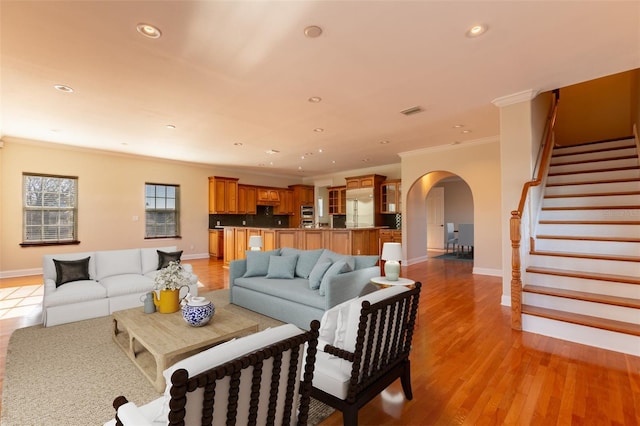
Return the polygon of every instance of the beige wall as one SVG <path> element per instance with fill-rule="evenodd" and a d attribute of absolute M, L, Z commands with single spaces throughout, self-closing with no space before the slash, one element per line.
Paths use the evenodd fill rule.
<path fill-rule="evenodd" d="M 562 88 L 560 92 L 560 100 L 556 130 L 556 142 L 561 145 L 568 145 L 631 136 L 633 124 L 637 116 L 637 70 L 617 74 L 586 82 Z"/>
<path fill-rule="evenodd" d="M 217 175 L 239 177 L 241 183 L 281 186 L 300 182 L 293 179 L 261 175 L 254 175 L 196 164 L 185 163 L 141 157 L 128 156 L 29 141 L 5 139 L 4 147 L 0 152 L 0 277 L 40 273 L 42 254 L 113 249 L 175 245 L 185 252 L 182 256 L 195 258 L 208 256 L 208 176 Z M 22 240 L 22 172 L 77 176 L 79 189 L 78 234 L 81 245 L 37 247 L 19 247 Z M 144 186 L 146 182 L 173 184 L 181 185 L 181 239 L 144 240 Z"/>
<path fill-rule="evenodd" d="M 471 142 L 459 145 L 414 151 L 402 154 L 403 209 L 403 244 L 406 258 L 411 264 L 424 259 L 426 255 L 426 197 L 430 189 L 440 180 L 453 174 L 462 178 L 471 189 L 474 210 L 473 217 L 475 236 L 475 244 L 474 273 L 493 275 L 502 275 L 501 239 L 501 221 L 500 144 L 498 138 L 491 138 L 486 140 Z"/>

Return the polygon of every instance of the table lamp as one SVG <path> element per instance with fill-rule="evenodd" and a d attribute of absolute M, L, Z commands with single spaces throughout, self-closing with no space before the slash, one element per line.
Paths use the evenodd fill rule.
<path fill-rule="evenodd" d="M 400 271 L 400 264 L 399 262 L 402 258 L 402 254 L 401 243 L 396 243 L 388 242 L 383 244 L 381 259 L 386 261 L 384 267 L 385 276 L 387 280 L 392 281 L 397 281 L 399 277 Z"/>
<path fill-rule="evenodd" d="M 262 238 L 261 236 L 257 236 L 253 235 L 255 236 L 250 236 L 249 241 L 249 246 L 252 251 L 260 251 L 263 244 Z"/>

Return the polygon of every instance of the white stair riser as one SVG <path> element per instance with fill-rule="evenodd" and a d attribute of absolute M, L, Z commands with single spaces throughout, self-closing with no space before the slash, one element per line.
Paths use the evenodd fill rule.
<path fill-rule="evenodd" d="M 569 312 L 630 323 L 636 324 L 640 324 L 640 311 L 637 309 L 591 302 L 539 294 L 523 292 L 523 304 L 551 309 L 565 312 Z"/>
<path fill-rule="evenodd" d="M 553 156 L 551 160 L 551 165 L 555 165 L 562 163 L 581 161 L 598 160 L 606 158 L 613 158 L 627 156 L 637 156 L 637 151 L 635 147 L 629 147 L 631 148 L 620 149 L 609 151 L 604 151 L 581 153 L 576 153 L 571 155 Z"/>
<path fill-rule="evenodd" d="M 628 195 L 613 195 L 601 196 L 603 195 L 580 197 L 544 198 L 542 206 L 545 207 L 580 207 L 603 206 L 613 206 L 617 205 L 632 206 L 640 206 L 640 196 L 636 194 L 632 194 Z"/>
<path fill-rule="evenodd" d="M 526 276 L 523 280 L 528 284 L 577 291 L 601 294 L 606 294 L 617 297 L 640 298 L 640 285 L 598 280 L 578 278 L 526 272 Z"/>
<path fill-rule="evenodd" d="M 535 233 L 538 235 L 551 235 L 556 236 L 560 235 L 583 236 L 608 237 L 619 237 L 640 238 L 640 225 L 627 225 L 623 224 L 609 225 L 572 224 L 538 224 Z"/>
<path fill-rule="evenodd" d="M 570 174 L 566 175 L 550 176 L 547 179 L 547 183 L 570 183 L 597 180 L 617 179 L 636 178 L 640 178 L 640 168 L 635 168 L 637 169 L 611 171 L 595 172 Z"/>
<path fill-rule="evenodd" d="M 587 221 L 591 220 L 602 221 L 623 221 L 627 222 L 632 221 L 640 221 L 640 208 L 636 209 L 609 209 L 587 210 L 544 210 L 540 212 L 539 219 L 542 220 L 564 220 Z"/>
<path fill-rule="evenodd" d="M 584 253 L 608 255 L 617 255 L 636 256 L 640 257 L 640 243 L 625 242 L 603 241 L 573 240 L 549 239 L 539 238 L 535 240 L 535 249 L 541 251 L 579 253 Z"/>
<path fill-rule="evenodd" d="M 579 271 L 587 273 L 591 272 L 596 273 L 622 275 L 636 277 L 640 276 L 640 262 L 609 260 L 589 259 L 568 257 L 539 255 L 529 255 L 529 266 L 535 266 L 556 269 Z"/>
<path fill-rule="evenodd" d="M 607 169 L 625 167 L 638 166 L 638 158 L 631 158 L 629 159 L 598 161 L 594 162 L 573 164 L 561 165 L 554 165 L 550 166 L 549 171 L 550 174 L 554 173 L 575 172 L 582 172 L 592 170 Z"/>
<path fill-rule="evenodd" d="M 633 355 L 640 356 L 640 337 L 636 336 L 619 333 L 573 324 L 525 314 L 522 316 L 523 324 L 523 331 L 530 332 L 547 336 L 605 349 Z"/>
<path fill-rule="evenodd" d="M 579 185 L 567 185 L 546 187 L 545 191 L 545 195 L 557 195 L 580 194 L 605 193 L 617 192 L 640 191 L 640 180 L 636 181 L 624 182 L 589 184 Z"/>
<path fill-rule="evenodd" d="M 589 152 L 595 150 L 603 150 L 625 146 L 627 146 L 634 143 L 634 139 L 622 139 L 620 140 L 597 143 L 598 144 L 581 145 L 563 148 L 558 148 L 554 149 L 554 154 L 556 153 L 560 154 L 577 153 Z"/>

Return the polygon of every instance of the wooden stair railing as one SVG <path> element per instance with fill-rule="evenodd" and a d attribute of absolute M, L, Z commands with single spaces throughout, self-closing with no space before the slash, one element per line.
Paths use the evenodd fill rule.
<path fill-rule="evenodd" d="M 522 281 L 520 249 L 522 234 L 521 230 L 523 213 L 531 188 L 540 185 L 548 171 L 552 150 L 553 152 L 553 131 L 555 124 L 559 99 L 559 89 L 553 90 L 554 98 L 548 119 L 545 133 L 542 139 L 542 152 L 539 159 L 539 166 L 536 174 L 533 180 L 529 181 L 524 184 L 517 210 L 511 211 L 510 226 L 510 235 L 512 250 L 512 257 L 511 300 L 511 324 L 513 329 L 522 330 Z"/>

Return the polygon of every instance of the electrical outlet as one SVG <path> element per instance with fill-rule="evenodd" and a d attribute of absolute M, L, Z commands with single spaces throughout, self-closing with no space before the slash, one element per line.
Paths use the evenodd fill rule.
<path fill-rule="evenodd" d="M 244 226 L 246 225 L 246 221 L 244 219 L 242 222 L 243 227 Z"/>
<path fill-rule="evenodd" d="M 281 219 L 280 221 L 279 219 L 277 222 L 278 225 L 281 225 L 282 223 Z"/>
<path fill-rule="evenodd" d="M 220 221 L 216 221 L 216 226 L 220 226 L 221 222 Z"/>

